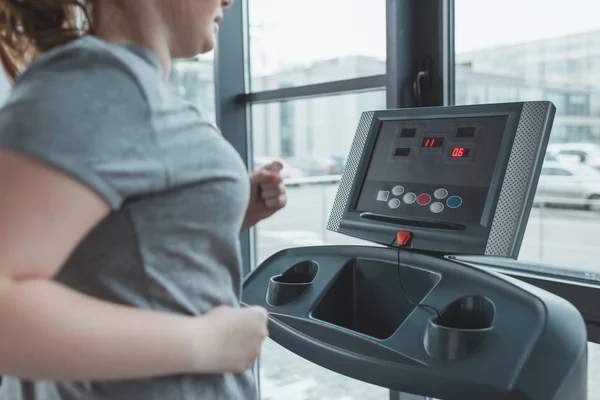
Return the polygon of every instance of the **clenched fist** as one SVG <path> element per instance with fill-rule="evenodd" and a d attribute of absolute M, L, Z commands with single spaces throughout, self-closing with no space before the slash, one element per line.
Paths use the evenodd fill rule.
<path fill-rule="evenodd" d="M 212 373 L 242 372 L 253 367 L 260 354 L 262 343 L 268 336 L 267 320 L 268 316 L 266 309 L 259 307 L 233 308 L 221 306 L 214 309 L 202 317 L 203 323 L 205 323 L 208 330 L 209 341 L 212 349 L 206 354 L 198 354 L 198 358 L 209 357 Z M 199 364 L 206 365 L 207 359 L 199 360 Z"/>

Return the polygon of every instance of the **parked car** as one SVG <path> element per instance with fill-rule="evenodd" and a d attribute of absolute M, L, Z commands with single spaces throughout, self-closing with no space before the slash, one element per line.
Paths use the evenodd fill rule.
<path fill-rule="evenodd" d="M 300 178 L 304 176 L 303 172 L 299 169 L 292 166 L 286 161 L 276 157 L 254 157 L 254 169 L 255 171 L 264 166 L 274 161 L 278 161 L 282 163 L 283 167 L 280 173 L 284 181 L 291 179 Z"/>
<path fill-rule="evenodd" d="M 600 146 L 593 143 L 561 143 L 559 144 L 552 144 L 548 146 L 547 152 L 559 160 L 567 162 L 568 161 L 582 163 L 586 164 L 596 169 L 600 169 Z"/>
<path fill-rule="evenodd" d="M 597 170 L 585 164 L 560 161 L 547 161 L 543 165 L 536 193 L 535 203 L 539 204 L 541 203 L 549 205 L 568 205 L 572 206 L 577 205 L 581 200 L 583 206 L 585 200 L 596 200 L 600 201 L 600 171 Z M 600 204 L 589 204 L 584 207 L 594 211 L 600 211 Z"/>

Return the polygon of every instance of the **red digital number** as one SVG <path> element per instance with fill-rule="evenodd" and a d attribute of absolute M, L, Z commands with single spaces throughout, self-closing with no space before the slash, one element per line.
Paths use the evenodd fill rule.
<path fill-rule="evenodd" d="M 451 154 L 452 157 L 463 157 L 465 152 L 465 149 L 463 148 L 454 148 Z"/>

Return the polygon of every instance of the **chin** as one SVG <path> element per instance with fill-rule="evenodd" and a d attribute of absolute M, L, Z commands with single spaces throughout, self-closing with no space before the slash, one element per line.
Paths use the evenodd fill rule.
<path fill-rule="evenodd" d="M 215 47 L 215 41 L 212 39 L 207 41 L 203 44 L 202 49 L 199 53 L 199 54 L 203 54 L 211 52 Z"/>
<path fill-rule="evenodd" d="M 207 35 L 207 39 L 204 42 L 204 52 L 209 52 L 213 50 L 215 48 L 218 37 L 218 33 L 216 30 L 215 32 L 210 34 L 211 35 Z"/>

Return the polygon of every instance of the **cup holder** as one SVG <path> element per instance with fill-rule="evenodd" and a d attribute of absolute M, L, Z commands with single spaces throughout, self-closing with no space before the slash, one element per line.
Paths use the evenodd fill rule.
<path fill-rule="evenodd" d="M 444 360 L 456 360 L 473 352 L 493 329 L 493 323 L 495 316 L 495 306 L 490 299 L 479 296 L 469 296 L 455 300 L 444 309 L 439 317 L 434 316 L 428 320 L 424 341 L 425 348 L 428 354 L 434 358 Z"/>
<path fill-rule="evenodd" d="M 267 294 L 267 303 L 272 306 L 281 306 L 296 300 L 303 294 L 305 290 L 309 288 L 317 274 L 318 270 L 318 265 L 313 261 L 304 261 L 294 265 L 288 269 L 282 274 L 271 277 L 268 287 Z"/>

